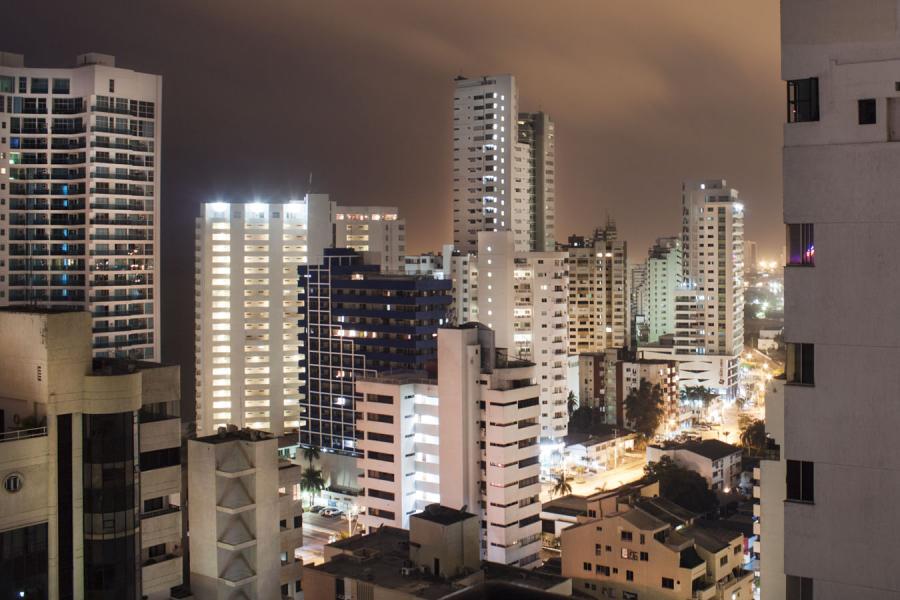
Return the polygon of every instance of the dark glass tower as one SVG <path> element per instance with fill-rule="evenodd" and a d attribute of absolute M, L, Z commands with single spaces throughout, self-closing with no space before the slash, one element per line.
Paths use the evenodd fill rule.
<path fill-rule="evenodd" d="M 359 377 L 399 370 L 406 371 L 426 370 L 437 362 L 437 328 L 448 323 L 451 281 L 424 276 L 381 274 L 378 266 L 364 264 L 362 254 L 346 249 L 326 249 L 322 265 L 300 266 L 298 298 L 305 304 L 306 328 L 300 337 L 301 369 L 300 393 L 301 411 L 300 444 L 355 455 L 356 449 L 354 381 Z"/>

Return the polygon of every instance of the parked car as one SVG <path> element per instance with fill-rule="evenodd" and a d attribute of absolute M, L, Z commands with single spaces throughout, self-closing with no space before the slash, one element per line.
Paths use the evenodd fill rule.
<path fill-rule="evenodd" d="M 336 508 L 327 508 L 320 513 L 323 517 L 334 518 L 339 517 L 343 515 L 343 511 Z"/>
<path fill-rule="evenodd" d="M 335 510 L 335 508 L 333 507 L 322 507 L 317 512 L 318 514 L 323 516 L 327 516 L 326 514 L 327 512 Z"/>
<path fill-rule="evenodd" d="M 309 510 L 309 512 L 312 512 L 317 514 L 319 513 L 327 507 L 322 505 L 313 505 Z"/>

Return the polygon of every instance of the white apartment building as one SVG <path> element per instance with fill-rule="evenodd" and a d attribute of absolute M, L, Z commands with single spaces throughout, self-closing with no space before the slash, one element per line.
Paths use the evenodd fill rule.
<path fill-rule="evenodd" d="M 0 217 L 5 225 L 0 230 L 0 306 L 17 305 L 76 308 L 93 313 L 93 346 L 95 356 L 160 360 L 159 250 L 162 77 L 115 67 L 115 57 L 94 53 L 77 56 L 75 68 L 25 68 L 23 55 L 0 52 L 0 122 L 4 134 L 0 138 Z"/>
<path fill-rule="evenodd" d="M 340 248 L 348 248 L 377 255 L 378 260 L 372 262 L 380 265 L 382 272 L 397 273 L 404 272 L 405 255 L 406 249 L 405 220 L 400 218 L 397 207 L 336 206 L 332 208 L 334 231 L 334 246 Z"/>
<path fill-rule="evenodd" d="M 478 262 L 476 253 L 462 253 L 455 249 L 452 244 L 445 244 L 440 254 L 429 253 L 405 257 L 404 272 L 409 275 L 431 275 L 438 279 L 450 279 L 452 283 L 451 324 L 456 325 L 478 321 Z"/>
<path fill-rule="evenodd" d="M 897 451 L 897 365 L 900 330 L 896 307 L 900 286 L 900 274 L 893 263 L 900 225 L 900 205 L 897 201 L 900 154 L 900 56 L 899 1 L 891 0 L 856 3 L 783 1 L 781 6 L 782 77 L 788 84 L 787 124 L 784 129 L 784 209 L 788 246 L 785 274 L 785 340 L 787 344 L 784 439 L 787 486 L 784 507 L 784 556 L 788 598 L 855 598 L 863 600 L 900 597 L 896 551 L 900 517 L 894 500 L 900 488 L 900 455 Z"/>
<path fill-rule="evenodd" d="M 541 440 L 559 440 L 567 434 L 568 415 L 566 404 L 567 400 L 568 296 L 567 255 L 563 252 L 516 252 L 514 248 L 514 235 L 508 232 L 483 232 L 478 235 L 478 261 L 479 313 L 480 321 L 495 331 L 499 345 L 510 349 L 512 356 L 535 362 L 541 402 Z"/>
<path fill-rule="evenodd" d="M 683 277 L 682 252 L 682 240 L 676 237 L 659 237 L 649 252 L 646 264 L 646 322 L 648 330 L 648 341 L 655 344 L 661 337 L 675 332 L 675 305 L 674 292 L 681 282 Z"/>
<path fill-rule="evenodd" d="M 301 304 L 297 298 L 299 265 L 321 262 L 323 250 L 331 244 L 331 204 L 326 195 L 310 194 L 303 199 L 282 203 L 205 203 L 197 220 L 196 241 L 195 333 L 197 428 L 199 434 L 209 434 L 228 424 L 264 430 L 279 436 L 300 426 L 299 383 L 301 375 L 299 363 L 303 350 L 298 348 L 298 336 L 303 330 Z"/>
<path fill-rule="evenodd" d="M 541 542 L 539 462 L 540 408 L 534 363 L 512 359 L 494 345 L 494 332 L 479 324 L 439 331 L 438 419 L 440 424 L 439 473 L 441 484 L 441 504 L 452 508 L 476 510 L 481 516 L 484 535 L 482 543 L 483 559 L 508 565 L 531 568 L 538 565 Z"/>
<path fill-rule="evenodd" d="M 738 360 L 743 347 L 743 295 L 744 285 L 743 262 L 743 228 L 744 208 L 735 189 L 727 187 L 726 180 L 684 182 L 682 192 L 683 220 L 682 237 L 683 259 L 683 283 L 675 290 L 675 321 L 674 352 L 678 361 L 705 364 L 703 369 L 681 367 L 681 383 L 686 386 L 701 385 L 713 389 L 725 397 L 733 397 L 737 390 Z"/>
<path fill-rule="evenodd" d="M 766 386 L 765 405 L 766 432 L 771 441 L 768 454 L 754 470 L 754 532 L 757 537 L 753 550 L 758 558 L 761 598 L 777 600 L 786 600 L 785 558 L 784 551 L 785 521 L 784 500 L 786 496 L 786 461 L 784 456 L 785 378 L 776 378 L 769 381 Z"/>
<path fill-rule="evenodd" d="M 126 359 L 92 358 L 92 317 L 88 312 L 18 307 L 0 310 L 0 458 L 0 574 L 0 590 L 8 598 L 107 598 L 167 600 L 172 588 L 182 584 L 182 483 L 180 461 L 181 432 L 179 367 Z"/>
<path fill-rule="evenodd" d="M 575 355 L 588 352 L 601 352 L 609 348 L 619 348 L 627 346 L 630 341 L 627 250 L 627 242 L 618 239 L 615 224 L 610 221 L 604 229 L 597 229 L 591 237 L 571 236 L 562 249 L 568 253 L 569 288 L 569 355 Z"/>
<path fill-rule="evenodd" d="M 361 418 L 357 421 L 359 488 L 365 490 L 365 495 L 357 498 L 361 508 L 359 522 L 367 532 L 384 525 L 410 529 L 409 516 L 440 500 L 439 461 L 439 425 L 437 380 L 427 378 L 427 374 L 411 372 L 405 375 L 388 375 L 357 380 L 356 389 L 362 396 L 362 401 L 357 403 L 357 410 Z"/>
<path fill-rule="evenodd" d="M 495 333 L 479 323 L 438 330 L 438 380 L 419 372 L 398 373 L 357 380 L 356 389 L 365 398 L 357 405 L 360 417 L 357 421 L 360 485 L 367 492 L 357 500 L 361 506 L 360 521 L 369 532 L 384 525 L 408 528 L 410 517 L 435 501 L 459 510 L 466 506 L 482 520 L 482 557 L 487 560 L 529 568 L 536 566 L 540 547 L 539 496 L 539 402 L 533 362 L 509 359 L 503 350 L 494 348 Z"/>
<path fill-rule="evenodd" d="M 648 338 L 649 332 L 647 325 L 648 301 L 647 263 L 641 263 L 629 266 L 629 310 L 631 330 L 634 344 L 645 342 Z"/>
<path fill-rule="evenodd" d="M 302 508 L 299 488 L 301 468 L 278 456 L 277 439 L 269 433 L 232 427 L 220 429 L 216 434 L 188 440 L 188 485 L 190 501 L 189 541 L 190 545 L 191 593 L 199 600 L 229 600 L 235 598 L 301 598 L 302 561 L 295 557 L 295 551 L 303 545 L 302 524 Z"/>
<path fill-rule="evenodd" d="M 475 79 L 459 77 L 455 80 L 453 115 L 453 204 L 454 246 L 463 253 L 476 251 L 478 231 L 514 231 L 517 251 L 552 249 L 555 217 L 555 136 L 553 124 L 544 113 L 518 113 L 518 90 L 513 75 L 493 75 Z"/>

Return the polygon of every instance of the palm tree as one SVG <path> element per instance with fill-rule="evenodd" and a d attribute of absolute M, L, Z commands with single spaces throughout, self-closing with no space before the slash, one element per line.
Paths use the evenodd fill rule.
<path fill-rule="evenodd" d="M 560 496 L 572 493 L 572 488 L 568 481 L 568 479 L 564 472 L 563 474 L 555 476 L 556 481 L 550 491 L 550 496 L 552 497 L 558 495 Z"/>
<path fill-rule="evenodd" d="M 321 470 L 310 467 L 310 468 L 305 469 L 301 475 L 300 485 L 302 490 L 310 492 L 311 498 L 311 502 L 314 504 L 315 494 L 322 491 L 325 487 L 325 482 Z"/>
<path fill-rule="evenodd" d="M 313 466 L 313 461 L 320 459 L 320 454 L 318 449 L 314 447 L 304 447 L 302 451 L 303 457 L 308 461 L 310 470 Z"/>

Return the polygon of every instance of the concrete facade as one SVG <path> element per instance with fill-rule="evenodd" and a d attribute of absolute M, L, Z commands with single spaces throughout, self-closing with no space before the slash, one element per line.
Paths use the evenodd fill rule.
<path fill-rule="evenodd" d="M 615 224 L 611 222 L 602 229 L 597 229 L 591 237 L 570 236 L 568 242 L 559 248 L 568 254 L 569 288 L 569 355 L 594 352 L 601 352 L 609 348 L 622 348 L 630 344 L 630 302 L 628 288 L 627 242 L 618 239 Z"/>
<path fill-rule="evenodd" d="M 454 246 L 463 253 L 474 252 L 477 247 L 477 234 L 481 231 L 513 231 L 516 251 L 552 250 L 555 215 L 555 136 L 553 122 L 543 113 L 519 113 L 516 81 L 512 75 L 492 75 L 474 79 L 456 77 L 453 110 L 453 204 Z"/>
<path fill-rule="evenodd" d="M 202 436 L 229 424 L 265 430 L 279 436 L 300 426 L 300 362 L 303 352 L 297 345 L 297 337 L 303 329 L 302 303 L 298 299 L 297 269 L 301 265 L 320 262 L 325 248 L 331 245 L 332 204 L 326 195 L 316 194 L 297 201 L 281 203 L 205 203 L 196 226 L 195 339 L 197 430 Z"/>
<path fill-rule="evenodd" d="M 565 404 L 568 392 L 566 351 L 568 344 L 568 279 L 565 252 L 515 252 L 513 234 L 507 232 L 483 233 L 478 235 L 478 262 L 479 314 L 481 321 L 496 332 L 497 344 L 510 350 L 515 357 L 534 362 L 540 387 L 542 440 L 558 440 L 566 436 L 568 417 Z"/>
<path fill-rule="evenodd" d="M 895 196 L 900 182 L 898 133 L 900 64 L 900 3 L 894 0 L 873 0 L 860 5 L 829 0 L 821 2 L 786 0 L 782 3 L 782 78 L 790 83 L 815 78 L 816 111 L 792 110 L 784 131 L 784 220 L 787 226 L 811 225 L 815 231 L 815 245 L 789 249 L 785 278 L 785 337 L 789 355 L 803 343 L 814 349 L 814 362 L 785 385 L 784 455 L 787 460 L 789 490 L 795 482 L 790 475 L 794 460 L 809 464 L 813 478 L 809 496 L 784 503 L 784 567 L 789 589 L 798 584 L 811 587 L 816 600 L 854 597 L 862 600 L 900 598 L 900 572 L 896 567 L 896 535 L 900 519 L 893 500 L 900 491 L 900 458 L 895 443 L 900 407 L 896 402 L 898 349 L 900 334 L 895 307 L 900 281 L 891 259 L 900 228 L 900 209 Z"/>
<path fill-rule="evenodd" d="M 21 590 L 27 597 L 64 598 L 89 598 L 101 593 L 123 598 L 161 600 L 169 597 L 170 589 L 182 584 L 182 498 L 180 456 L 181 439 L 179 369 L 175 366 L 161 366 L 154 363 L 92 357 L 92 318 L 88 312 L 58 312 L 25 308 L 0 311 L 0 390 L 0 482 L 0 538 L 23 534 L 46 547 L 43 564 L 31 564 L 30 568 L 4 571 L 3 590 Z"/>
<path fill-rule="evenodd" d="M 245 598 L 295 598 L 303 565 L 295 556 L 295 549 L 303 545 L 302 528 L 302 510 L 299 493 L 300 467 L 278 458 L 276 438 L 268 433 L 232 427 L 221 429 L 217 434 L 188 440 L 188 481 L 190 504 L 191 591 L 198 600 Z"/>
<path fill-rule="evenodd" d="M 340 248 L 348 248 L 377 255 L 382 272 L 403 273 L 406 247 L 405 219 L 400 218 L 397 207 L 336 206 L 332 208 L 334 232 L 334 246 Z"/>
<path fill-rule="evenodd" d="M 162 77 L 115 67 L 115 57 L 95 53 L 78 56 L 76 68 L 29 68 L 21 55 L 0 52 L 0 94 L 6 98 L 0 114 L 4 134 L 0 140 L 0 153 L 9 160 L 0 173 L 0 213 L 5 225 L 0 231 L 0 305 L 34 305 L 88 310 L 93 316 L 93 351 L 95 356 L 160 360 L 160 256 L 159 252 Z"/>

